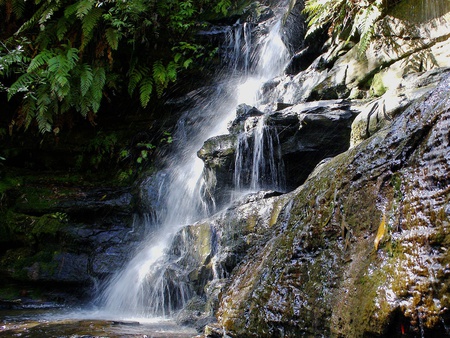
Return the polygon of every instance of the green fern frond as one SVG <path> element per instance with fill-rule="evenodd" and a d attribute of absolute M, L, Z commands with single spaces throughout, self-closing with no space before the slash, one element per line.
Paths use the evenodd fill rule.
<path fill-rule="evenodd" d="M 84 64 L 80 66 L 80 84 L 81 96 L 85 96 L 92 85 L 94 79 L 92 70 L 90 66 L 86 64 Z"/>
<path fill-rule="evenodd" d="M 169 81 L 176 81 L 177 77 L 177 71 L 178 65 L 174 62 L 169 62 L 168 66 L 167 67 L 167 77 Z"/>
<path fill-rule="evenodd" d="M 86 46 L 88 44 L 92 37 L 92 33 L 94 28 L 98 21 L 101 17 L 103 13 L 102 9 L 98 7 L 96 7 L 91 10 L 85 15 L 83 16 L 82 21 L 82 30 L 83 34 L 82 47 Z"/>
<path fill-rule="evenodd" d="M 75 2 L 75 3 L 67 7 L 66 8 L 64 11 L 64 16 L 65 18 L 69 18 L 70 17 L 76 13 L 77 13 L 78 8 L 79 4 L 79 2 Z"/>
<path fill-rule="evenodd" d="M 77 2 L 76 11 L 76 16 L 80 19 L 81 19 L 90 12 L 95 2 L 96 1 L 88 0 L 82 0 Z"/>
<path fill-rule="evenodd" d="M 39 131 L 43 134 L 52 130 L 52 121 L 53 123 L 51 112 L 50 114 L 47 110 L 43 111 L 38 110 L 35 118 L 37 122 Z"/>
<path fill-rule="evenodd" d="M 380 4 L 376 3 L 371 4 L 368 8 L 363 11 L 358 14 L 360 14 L 356 20 L 356 24 L 360 33 L 360 39 L 358 51 L 358 55 L 361 57 L 366 51 L 370 44 L 373 38 L 375 32 L 374 28 L 376 21 L 380 18 L 381 14 Z"/>
<path fill-rule="evenodd" d="M 76 48 L 75 48 L 68 46 L 69 48 L 67 49 L 66 58 L 68 63 L 68 67 L 71 68 L 67 70 L 67 72 L 74 68 L 76 65 L 79 59 L 78 52 L 79 54 L 79 50 Z M 63 47 L 65 47 L 64 44 Z"/>
<path fill-rule="evenodd" d="M 66 52 L 62 51 L 47 61 L 49 75 L 52 85 L 51 89 L 56 95 L 60 101 L 68 95 L 70 91 L 70 83 L 69 83 L 71 76 L 70 72 L 73 70 L 76 65 L 79 58 L 78 55 L 78 49 L 69 47 Z"/>
<path fill-rule="evenodd" d="M 58 111 L 54 112 L 49 108 L 58 109 L 57 103 L 55 107 L 55 102 L 52 98 L 50 94 L 50 89 L 48 84 L 43 84 L 38 87 L 36 94 L 36 106 L 35 117 L 40 133 L 50 132 L 52 128 L 53 121 L 52 114 Z"/>
<path fill-rule="evenodd" d="M 29 73 L 34 71 L 46 64 L 49 60 L 55 56 L 54 52 L 50 51 L 51 50 L 44 49 L 32 59 L 28 67 L 27 72 Z"/>
<path fill-rule="evenodd" d="M 65 17 L 61 17 L 58 21 L 56 25 L 56 35 L 58 40 L 60 41 L 64 39 L 66 34 L 68 30 L 70 25 L 70 21 Z"/>
<path fill-rule="evenodd" d="M 11 8 L 12 12 L 15 16 L 17 18 L 22 18 L 23 15 L 25 10 L 25 0 L 11 0 L 13 1 L 9 1 Z"/>
<path fill-rule="evenodd" d="M 23 92 L 27 91 L 29 86 L 30 86 L 35 82 L 35 78 L 34 74 L 30 73 L 26 73 L 22 75 L 9 87 L 8 92 L 8 100 L 10 100 L 12 96 L 19 92 Z"/>
<path fill-rule="evenodd" d="M 106 80 L 106 75 L 105 68 L 101 67 L 97 67 L 93 69 L 93 82 L 91 87 L 90 88 L 90 92 L 92 100 L 92 105 L 91 103 L 92 110 L 95 114 L 99 110 L 101 101 L 103 96 L 103 90 Z"/>
<path fill-rule="evenodd" d="M 48 47 L 52 45 L 52 42 L 54 38 L 54 36 L 51 30 L 52 29 L 46 29 L 43 31 L 41 31 L 41 33 L 37 35 L 35 42 L 36 45 L 39 46 L 39 49 L 45 49 L 50 48 Z M 45 27 L 49 28 L 48 26 Z"/>
<path fill-rule="evenodd" d="M 37 9 L 30 19 L 24 23 L 23 24 L 18 30 L 16 33 L 16 35 L 18 35 L 32 27 L 34 27 L 37 22 L 39 21 L 42 16 L 43 12 L 46 10 L 46 6 L 44 5 L 41 6 L 41 7 Z"/>
<path fill-rule="evenodd" d="M 48 109 L 48 107 L 52 101 L 52 99 L 50 93 L 50 89 L 48 85 L 43 85 L 38 88 L 37 95 L 36 103 L 37 105 L 36 107 L 38 112 L 42 114 L 46 112 Z"/>
<path fill-rule="evenodd" d="M 146 107 L 151 97 L 151 94 L 153 90 L 153 82 L 152 78 L 148 77 L 147 76 L 142 82 L 140 86 L 140 99 L 141 105 L 144 109 Z"/>
<path fill-rule="evenodd" d="M 130 71 L 129 73 L 128 92 L 131 97 L 135 90 L 135 89 L 140 82 L 144 77 L 144 76 L 148 76 L 150 72 L 150 68 L 143 66 L 133 66 Z"/>
<path fill-rule="evenodd" d="M 44 9 L 38 22 L 39 22 L 40 26 L 44 24 L 52 18 L 55 13 L 59 10 L 62 5 L 61 1 L 53 1 L 52 2 L 48 2 L 47 1 L 48 7 Z"/>
<path fill-rule="evenodd" d="M 78 112 L 84 117 L 86 117 L 89 112 L 91 111 L 92 107 L 92 102 L 90 98 L 91 97 L 84 96 L 86 97 L 82 97 L 76 101 L 76 105 L 75 105 Z"/>
<path fill-rule="evenodd" d="M 30 95 L 26 97 L 25 97 L 23 101 L 23 103 L 20 109 L 20 113 L 24 119 L 24 129 L 27 130 L 34 119 L 36 110 L 36 101 L 34 97 Z"/>
<path fill-rule="evenodd" d="M 161 60 L 157 60 L 159 61 L 154 62 L 153 67 L 153 78 L 156 84 L 159 85 L 164 85 L 166 82 L 167 78 L 167 74 L 166 69 L 163 64 Z"/>
<path fill-rule="evenodd" d="M 108 43 L 112 50 L 117 50 L 119 44 L 120 36 L 119 32 L 115 29 L 110 27 L 111 28 L 106 29 L 105 34 L 106 39 Z"/>

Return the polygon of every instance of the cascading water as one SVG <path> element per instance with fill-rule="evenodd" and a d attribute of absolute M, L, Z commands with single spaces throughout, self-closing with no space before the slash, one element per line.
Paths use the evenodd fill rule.
<path fill-rule="evenodd" d="M 238 136 L 234 176 L 234 184 L 237 192 L 248 190 L 253 191 L 264 189 L 270 189 L 284 191 L 286 185 L 284 173 L 284 165 L 281 156 L 280 144 L 277 132 L 266 125 L 266 116 L 255 117 L 257 126 L 249 133 L 245 131 Z"/>
<path fill-rule="evenodd" d="M 229 31 L 227 35 L 230 39 L 225 45 L 227 53 L 231 53 L 229 65 L 230 70 L 228 78 L 219 80 L 212 95 L 198 102 L 195 107 L 185 112 L 174 135 L 176 152 L 166 161 L 168 169 L 163 172 L 159 187 L 159 204 L 160 208 L 157 219 L 160 228 L 146 240 L 131 261 L 117 274 L 110 280 L 100 297 L 103 308 L 110 314 L 132 317 L 167 316 L 183 306 L 192 295 L 186 276 L 186 272 L 179 269 L 175 263 L 180 256 L 170 252 L 170 244 L 175 233 L 185 225 L 191 224 L 212 212 L 202 198 L 202 180 L 203 163 L 197 156 L 197 151 L 202 145 L 204 141 L 214 135 L 226 133 L 227 122 L 232 120 L 237 103 L 243 102 L 260 107 L 258 94 L 263 83 L 281 73 L 288 60 L 288 53 L 280 37 L 281 19 L 274 24 L 269 33 L 252 44 L 249 24 L 236 24 L 233 31 Z M 278 145 L 276 135 L 272 135 L 264 124 L 265 118 L 261 117 L 258 128 L 261 132 L 254 137 L 250 180 L 251 190 L 269 187 L 273 189 L 280 188 L 282 180 L 277 176 L 281 163 L 275 154 L 266 169 L 262 164 L 266 153 L 276 154 Z M 238 155 L 244 165 L 246 153 Z M 250 147 L 240 146 L 248 152 Z M 238 182 L 238 188 L 243 188 L 242 184 Z"/>

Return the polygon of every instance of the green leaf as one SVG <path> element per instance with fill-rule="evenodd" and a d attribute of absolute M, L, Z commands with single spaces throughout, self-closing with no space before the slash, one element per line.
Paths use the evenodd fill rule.
<path fill-rule="evenodd" d="M 161 84 L 165 84 L 167 76 L 166 69 L 162 63 L 162 62 L 160 59 L 153 64 L 153 77 L 156 83 Z"/>
<path fill-rule="evenodd" d="M 129 74 L 128 92 L 131 97 L 135 89 L 142 79 L 149 74 L 150 70 L 148 67 L 144 67 L 138 66 L 132 68 Z"/>
<path fill-rule="evenodd" d="M 184 69 L 185 68 L 187 69 L 193 61 L 193 59 L 191 58 L 188 59 L 183 62 Z"/>
<path fill-rule="evenodd" d="M 94 1 L 90 0 L 82 0 L 77 2 L 76 11 L 76 16 L 80 19 L 81 19 L 88 14 L 91 10 L 94 4 Z"/>
<path fill-rule="evenodd" d="M 175 54 L 174 58 L 174 62 L 179 63 L 177 62 L 181 59 L 182 55 L 181 53 L 176 53 L 178 54 Z"/>
<path fill-rule="evenodd" d="M 150 99 L 152 91 L 153 91 L 153 82 L 151 78 L 147 76 L 142 82 L 140 86 L 140 99 L 141 105 L 144 109 L 146 107 Z"/>
<path fill-rule="evenodd" d="M 29 86 L 35 81 L 34 75 L 31 73 L 26 73 L 22 75 L 9 87 L 8 92 L 8 100 L 10 100 L 12 96 L 19 92 L 23 92 L 27 91 Z"/>
<path fill-rule="evenodd" d="M 59 41 L 63 40 L 69 28 L 69 22 L 66 17 L 62 17 L 58 20 L 56 28 L 56 35 Z"/>
<path fill-rule="evenodd" d="M 105 32 L 106 40 L 107 40 L 109 45 L 113 50 L 117 50 L 119 43 L 120 36 L 119 32 L 115 29 L 110 27 Z"/>
<path fill-rule="evenodd" d="M 90 88 L 91 88 L 93 81 L 94 78 L 92 70 L 90 66 L 86 64 L 84 64 L 80 66 L 81 73 L 80 71 L 80 82 L 81 96 L 85 96 Z"/>
<path fill-rule="evenodd" d="M 27 70 L 28 73 L 32 72 L 43 66 L 45 64 L 55 55 L 54 52 L 45 49 L 42 51 L 33 58 L 30 63 Z"/>
<path fill-rule="evenodd" d="M 92 37 L 92 32 L 97 22 L 102 16 L 103 11 L 100 7 L 96 7 L 91 10 L 85 15 L 83 16 L 82 21 L 82 29 L 83 35 L 82 46 L 86 46 L 88 44 Z"/>
<path fill-rule="evenodd" d="M 91 87 L 90 88 L 91 95 L 92 99 L 92 104 L 91 104 L 93 112 L 97 113 L 100 106 L 101 99 L 103 98 L 103 89 L 106 82 L 106 75 L 105 68 L 101 67 L 96 67 L 93 71 L 93 82 Z"/>
<path fill-rule="evenodd" d="M 177 64 L 174 62 L 170 62 L 167 67 L 167 77 L 169 81 L 175 81 L 177 77 Z"/>

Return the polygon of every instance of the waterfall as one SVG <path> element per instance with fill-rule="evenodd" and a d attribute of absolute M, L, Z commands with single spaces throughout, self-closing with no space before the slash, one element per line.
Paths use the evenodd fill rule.
<path fill-rule="evenodd" d="M 256 118 L 256 127 L 249 132 L 239 133 L 236 151 L 236 155 L 234 177 L 234 184 L 237 192 L 244 190 L 257 191 L 262 189 L 284 191 L 286 184 L 284 165 L 281 156 L 281 149 L 277 131 L 270 128 L 266 123 L 266 115 Z"/>
<path fill-rule="evenodd" d="M 171 244 L 175 234 L 179 237 L 183 226 L 190 224 L 208 215 L 212 212 L 202 198 L 203 173 L 203 163 L 196 155 L 205 140 L 213 136 L 226 133 L 227 122 L 233 119 L 237 104 L 243 102 L 260 107 L 260 88 L 263 83 L 282 72 L 288 60 L 288 53 L 280 37 L 281 19 L 270 27 L 269 33 L 252 42 L 250 25 L 238 23 L 227 31 L 227 39 L 224 48 L 229 70 L 227 78 L 219 78 L 212 91 L 196 103 L 195 107 L 185 112 L 181 118 L 173 137 L 176 151 L 165 160 L 167 169 L 159 174 L 157 222 L 159 229 L 150 234 L 137 251 L 134 257 L 108 282 L 99 298 L 103 309 L 111 314 L 134 317 L 169 316 L 182 307 L 194 293 L 189 287 L 187 273 L 176 264 L 180 257 L 180 253 L 171 252 Z M 281 164 L 276 156 L 265 167 L 262 160 L 266 153 L 277 154 L 277 136 L 269 131 L 262 118 L 252 147 L 257 150 L 253 152 L 251 180 L 252 189 L 257 189 L 261 186 L 273 188 L 282 184 L 282 179 L 276 176 Z M 250 147 L 242 142 L 243 151 L 250 151 Z M 280 19 L 283 12 L 277 15 Z"/>

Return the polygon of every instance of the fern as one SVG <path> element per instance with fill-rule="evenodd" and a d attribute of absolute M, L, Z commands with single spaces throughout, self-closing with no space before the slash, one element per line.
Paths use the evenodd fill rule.
<path fill-rule="evenodd" d="M 19 114 L 22 118 L 23 120 L 22 125 L 24 126 L 25 130 L 27 130 L 34 119 L 35 118 L 36 106 L 36 99 L 31 95 L 29 95 L 24 98 L 23 103 L 20 109 Z"/>
<path fill-rule="evenodd" d="M 92 37 L 92 32 L 99 19 L 100 19 L 103 13 L 103 9 L 96 7 L 91 10 L 85 15 L 83 16 L 82 21 L 82 29 L 83 35 L 82 44 L 82 48 L 88 44 Z"/>
<path fill-rule="evenodd" d="M 338 32 L 343 28 L 339 26 L 339 23 L 343 23 L 346 21 L 345 16 L 350 15 L 351 12 L 351 8 L 346 8 L 350 6 L 348 6 L 348 0 L 309 0 L 305 5 L 304 11 L 308 16 L 308 27 L 307 36 L 331 23 L 331 29 L 337 28 Z"/>
<path fill-rule="evenodd" d="M 120 36 L 119 32 L 115 29 L 110 27 L 105 32 L 105 36 L 108 43 L 112 50 L 117 50 L 120 38 Z"/>
<path fill-rule="evenodd" d="M 144 109 L 148 104 L 149 100 L 150 100 L 153 89 L 153 82 L 152 78 L 148 77 L 142 81 L 142 82 L 140 86 L 140 99 L 141 105 Z"/>
<path fill-rule="evenodd" d="M 142 79 L 150 73 L 150 69 L 148 67 L 142 66 L 133 66 L 129 74 L 128 91 L 128 92 L 131 97 L 135 89 Z"/>
<path fill-rule="evenodd" d="M 70 77 L 70 72 L 75 66 L 78 60 L 78 49 L 74 48 L 70 48 L 70 46 L 63 46 L 68 47 L 66 52 L 61 51 L 53 57 L 47 61 L 49 76 L 51 80 L 52 86 L 51 90 L 55 93 L 60 101 L 66 96 L 67 96 L 70 90 L 70 85 L 69 81 Z"/>
<path fill-rule="evenodd" d="M 154 62 L 153 67 L 153 77 L 155 81 L 158 85 L 163 85 L 166 83 L 167 75 L 166 69 L 163 64 L 161 60 L 157 60 L 159 61 Z"/>
<path fill-rule="evenodd" d="M 156 90 L 158 97 L 161 97 L 163 92 L 166 87 L 168 82 L 166 69 L 160 59 L 153 64 L 153 78 L 156 89 Z"/>
<path fill-rule="evenodd" d="M 45 8 L 42 13 L 40 17 L 38 23 L 42 26 L 52 18 L 55 13 L 59 10 L 62 5 L 62 1 L 47 1 L 48 7 Z M 45 5 L 42 6 L 45 7 Z"/>
<path fill-rule="evenodd" d="M 28 67 L 27 72 L 30 73 L 36 70 L 46 64 L 49 60 L 55 56 L 54 52 L 44 49 L 32 59 Z"/>
<path fill-rule="evenodd" d="M 66 8 L 64 11 L 64 17 L 67 18 L 68 18 L 74 15 L 78 10 L 79 2 L 75 2 L 75 3 L 67 7 Z"/>
<path fill-rule="evenodd" d="M 91 94 L 92 102 L 91 106 L 94 113 L 97 113 L 100 107 L 100 103 L 103 96 L 103 89 L 106 82 L 106 75 L 105 68 L 101 67 L 97 67 L 93 69 L 93 81 L 92 85 L 90 89 Z"/>
<path fill-rule="evenodd" d="M 58 21 L 56 25 L 56 35 L 58 40 L 60 41 L 64 39 L 65 35 L 67 32 L 71 23 L 67 18 L 63 16 Z"/>
<path fill-rule="evenodd" d="M 8 100 L 10 100 L 12 96 L 19 92 L 23 92 L 27 91 L 29 86 L 31 86 L 31 84 L 35 82 L 35 78 L 34 74 L 30 73 L 26 73 L 22 75 L 9 87 L 8 92 Z"/>
<path fill-rule="evenodd" d="M 170 62 L 167 67 L 167 77 L 169 81 L 176 81 L 177 77 L 177 67 L 178 67 L 176 63 L 174 62 Z"/>
<path fill-rule="evenodd" d="M 16 33 L 16 35 L 18 35 L 32 27 L 34 27 L 40 18 L 41 18 L 42 14 L 46 9 L 46 8 L 44 5 L 35 11 L 35 12 L 32 17 L 21 26 Z"/>
<path fill-rule="evenodd" d="M 360 41 L 359 43 L 358 54 L 360 58 L 366 51 L 374 35 L 375 29 L 374 31 L 375 23 L 381 15 L 381 9 L 377 6 L 382 5 L 376 2 L 368 7 L 360 16 L 360 22 L 358 22 L 358 29 L 360 32 Z"/>
<path fill-rule="evenodd" d="M 90 0 L 80 0 L 82 1 L 78 1 L 76 5 L 76 16 L 80 19 L 81 19 L 90 12 L 94 4 L 94 1 Z"/>
<path fill-rule="evenodd" d="M 308 36 L 318 29 L 323 28 L 329 25 L 329 35 L 333 35 L 338 34 L 348 28 L 350 32 L 349 39 L 358 32 L 360 36 L 360 54 L 364 53 L 373 37 L 374 33 L 374 24 L 380 17 L 384 9 L 390 4 L 383 0 L 356 1 L 352 0 L 310 0 L 305 3 L 304 13 L 308 16 L 308 30 L 306 35 Z"/>
<path fill-rule="evenodd" d="M 86 95 L 88 91 L 91 87 L 93 83 L 94 76 L 92 70 L 90 66 L 86 64 L 84 64 L 79 67 L 80 69 L 80 84 L 81 96 L 86 96 Z"/>
<path fill-rule="evenodd" d="M 225 16 L 227 15 L 228 11 L 231 6 L 231 1 L 229 0 L 220 0 L 215 7 L 215 11 L 216 13 L 220 13 Z"/>
<path fill-rule="evenodd" d="M 52 98 L 50 94 L 50 89 L 48 84 L 43 83 L 38 85 L 35 95 L 27 95 L 24 100 L 20 113 L 22 121 L 22 125 L 24 125 L 25 129 L 28 129 L 33 120 L 36 120 L 39 131 L 43 133 L 51 131 L 52 125 L 52 118 L 53 112 L 48 110 L 55 107 L 55 102 Z"/>
<path fill-rule="evenodd" d="M 6 0 L 4 1 L 0 1 L 0 5 L 5 5 L 6 17 L 6 22 L 10 21 L 12 15 L 14 14 L 14 16 L 18 19 L 22 18 L 23 15 L 25 10 L 25 0 Z"/>

